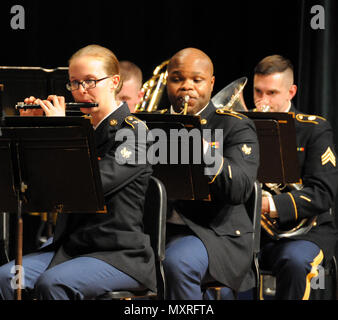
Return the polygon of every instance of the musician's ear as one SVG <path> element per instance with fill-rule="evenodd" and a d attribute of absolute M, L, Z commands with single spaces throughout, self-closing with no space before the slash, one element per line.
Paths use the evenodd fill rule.
<path fill-rule="evenodd" d="M 297 92 L 297 86 L 294 84 L 290 86 L 289 93 L 289 100 L 292 100 L 293 99 Z"/>
<path fill-rule="evenodd" d="M 120 80 L 120 75 L 115 75 L 111 77 L 111 86 L 110 88 L 115 91 L 116 91 L 119 86 Z"/>

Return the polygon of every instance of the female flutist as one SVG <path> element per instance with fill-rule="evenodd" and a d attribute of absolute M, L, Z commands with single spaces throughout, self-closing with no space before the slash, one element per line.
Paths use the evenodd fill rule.
<path fill-rule="evenodd" d="M 145 193 L 152 170 L 150 165 L 134 163 L 128 160 L 136 159 L 138 154 L 147 148 L 146 141 L 138 141 L 137 136 L 139 126 L 145 127 L 143 123 L 130 114 L 127 104 L 116 101 L 115 97 L 121 86 L 118 60 L 110 50 L 96 45 L 91 45 L 81 49 L 72 56 L 69 62 L 69 82 L 66 87 L 71 91 L 75 101 L 81 103 L 98 103 L 97 107 L 80 109 L 83 113 L 90 114 L 95 132 L 95 137 L 107 213 L 78 214 L 59 214 L 53 238 L 49 240 L 45 246 L 36 252 L 23 257 L 24 281 L 22 286 L 33 291 L 37 299 L 92 299 L 112 290 L 137 289 L 147 289 L 156 290 L 156 279 L 153 253 L 148 236 L 144 234 L 142 226 L 143 208 Z M 25 104 L 40 104 L 41 110 L 21 110 L 21 115 L 28 115 L 65 116 L 65 98 L 53 95 L 44 100 L 31 97 L 25 100 Z M 14 261 L 0 267 L 0 298 L 5 299 L 14 299 L 13 276 L 12 270 Z M 126 146 L 127 152 L 115 154 L 122 142 L 114 140 L 117 130 L 127 127 L 134 132 L 136 145 Z M 116 160 L 122 157 L 125 165 Z M 136 157 L 127 157 L 134 152 Z"/>

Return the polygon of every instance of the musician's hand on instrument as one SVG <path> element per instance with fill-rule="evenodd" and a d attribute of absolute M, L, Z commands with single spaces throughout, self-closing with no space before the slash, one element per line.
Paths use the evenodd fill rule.
<path fill-rule="evenodd" d="M 44 101 L 39 100 L 39 103 L 42 108 L 47 116 L 65 116 L 66 112 L 65 110 L 66 110 L 65 98 L 62 96 L 51 95 L 46 99 L 48 100 L 42 100 Z"/>
<path fill-rule="evenodd" d="M 268 197 L 263 196 L 262 198 L 262 202 L 261 213 L 265 214 L 270 212 L 270 207 Z"/>
<path fill-rule="evenodd" d="M 262 199 L 262 204 L 261 213 L 263 214 L 267 214 L 270 218 L 277 219 L 279 216 L 277 211 L 273 210 L 271 210 L 270 205 L 269 197 L 267 196 L 263 196 Z"/>
<path fill-rule="evenodd" d="M 279 217 L 278 212 L 276 211 L 270 211 L 269 214 L 270 217 L 274 219 L 280 218 Z"/>
<path fill-rule="evenodd" d="M 20 109 L 19 112 L 20 112 L 20 116 L 43 116 L 44 112 L 42 109 L 29 109 L 23 110 L 25 109 Z M 32 96 L 30 97 L 25 99 L 24 102 L 26 104 L 36 104 L 36 100 L 38 100 L 38 99 Z"/>

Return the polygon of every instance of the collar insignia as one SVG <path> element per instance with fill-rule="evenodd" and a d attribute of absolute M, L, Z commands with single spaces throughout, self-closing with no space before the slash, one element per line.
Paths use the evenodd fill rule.
<path fill-rule="evenodd" d="M 110 126 L 116 126 L 118 123 L 119 122 L 115 119 L 110 120 L 110 124 L 109 122 Z"/>

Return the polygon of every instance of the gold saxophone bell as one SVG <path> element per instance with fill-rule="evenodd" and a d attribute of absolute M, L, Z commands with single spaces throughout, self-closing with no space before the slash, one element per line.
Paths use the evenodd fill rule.
<path fill-rule="evenodd" d="M 266 231 L 269 236 L 274 239 L 288 238 L 292 238 L 296 236 L 306 234 L 316 224 L 317 216 L 309 218 L 304 218 L 299 220 L 297 224 L 283 228 L 278 224 L 278 220 L 270 218 L 268 214 L 262 213 L 261 216 L 261 224 L 262 228 Z M 275 194 L 280 194 L 286 190 L 302 190 L 304 185 L 295 183 L 283 185 L 272 183 L 265 183 L 265 185 L 269 191 L 263 190 L 262 194 L 266 196 L 272 196 L 271 192 Z"/>
<path fill-rule="evenodd" d="M 141 90 L 144 94 L 141 100 L 135 107 L 135 113 L 140 112 L 152 112 L 156 111 L 161 98 L 165 87 L 167 82 L 168 73 L 166 68 L 170 60 L 166 60 L 159 65 L 154 69 L 152 77 L 147 81 L 143 85 Z"/>

